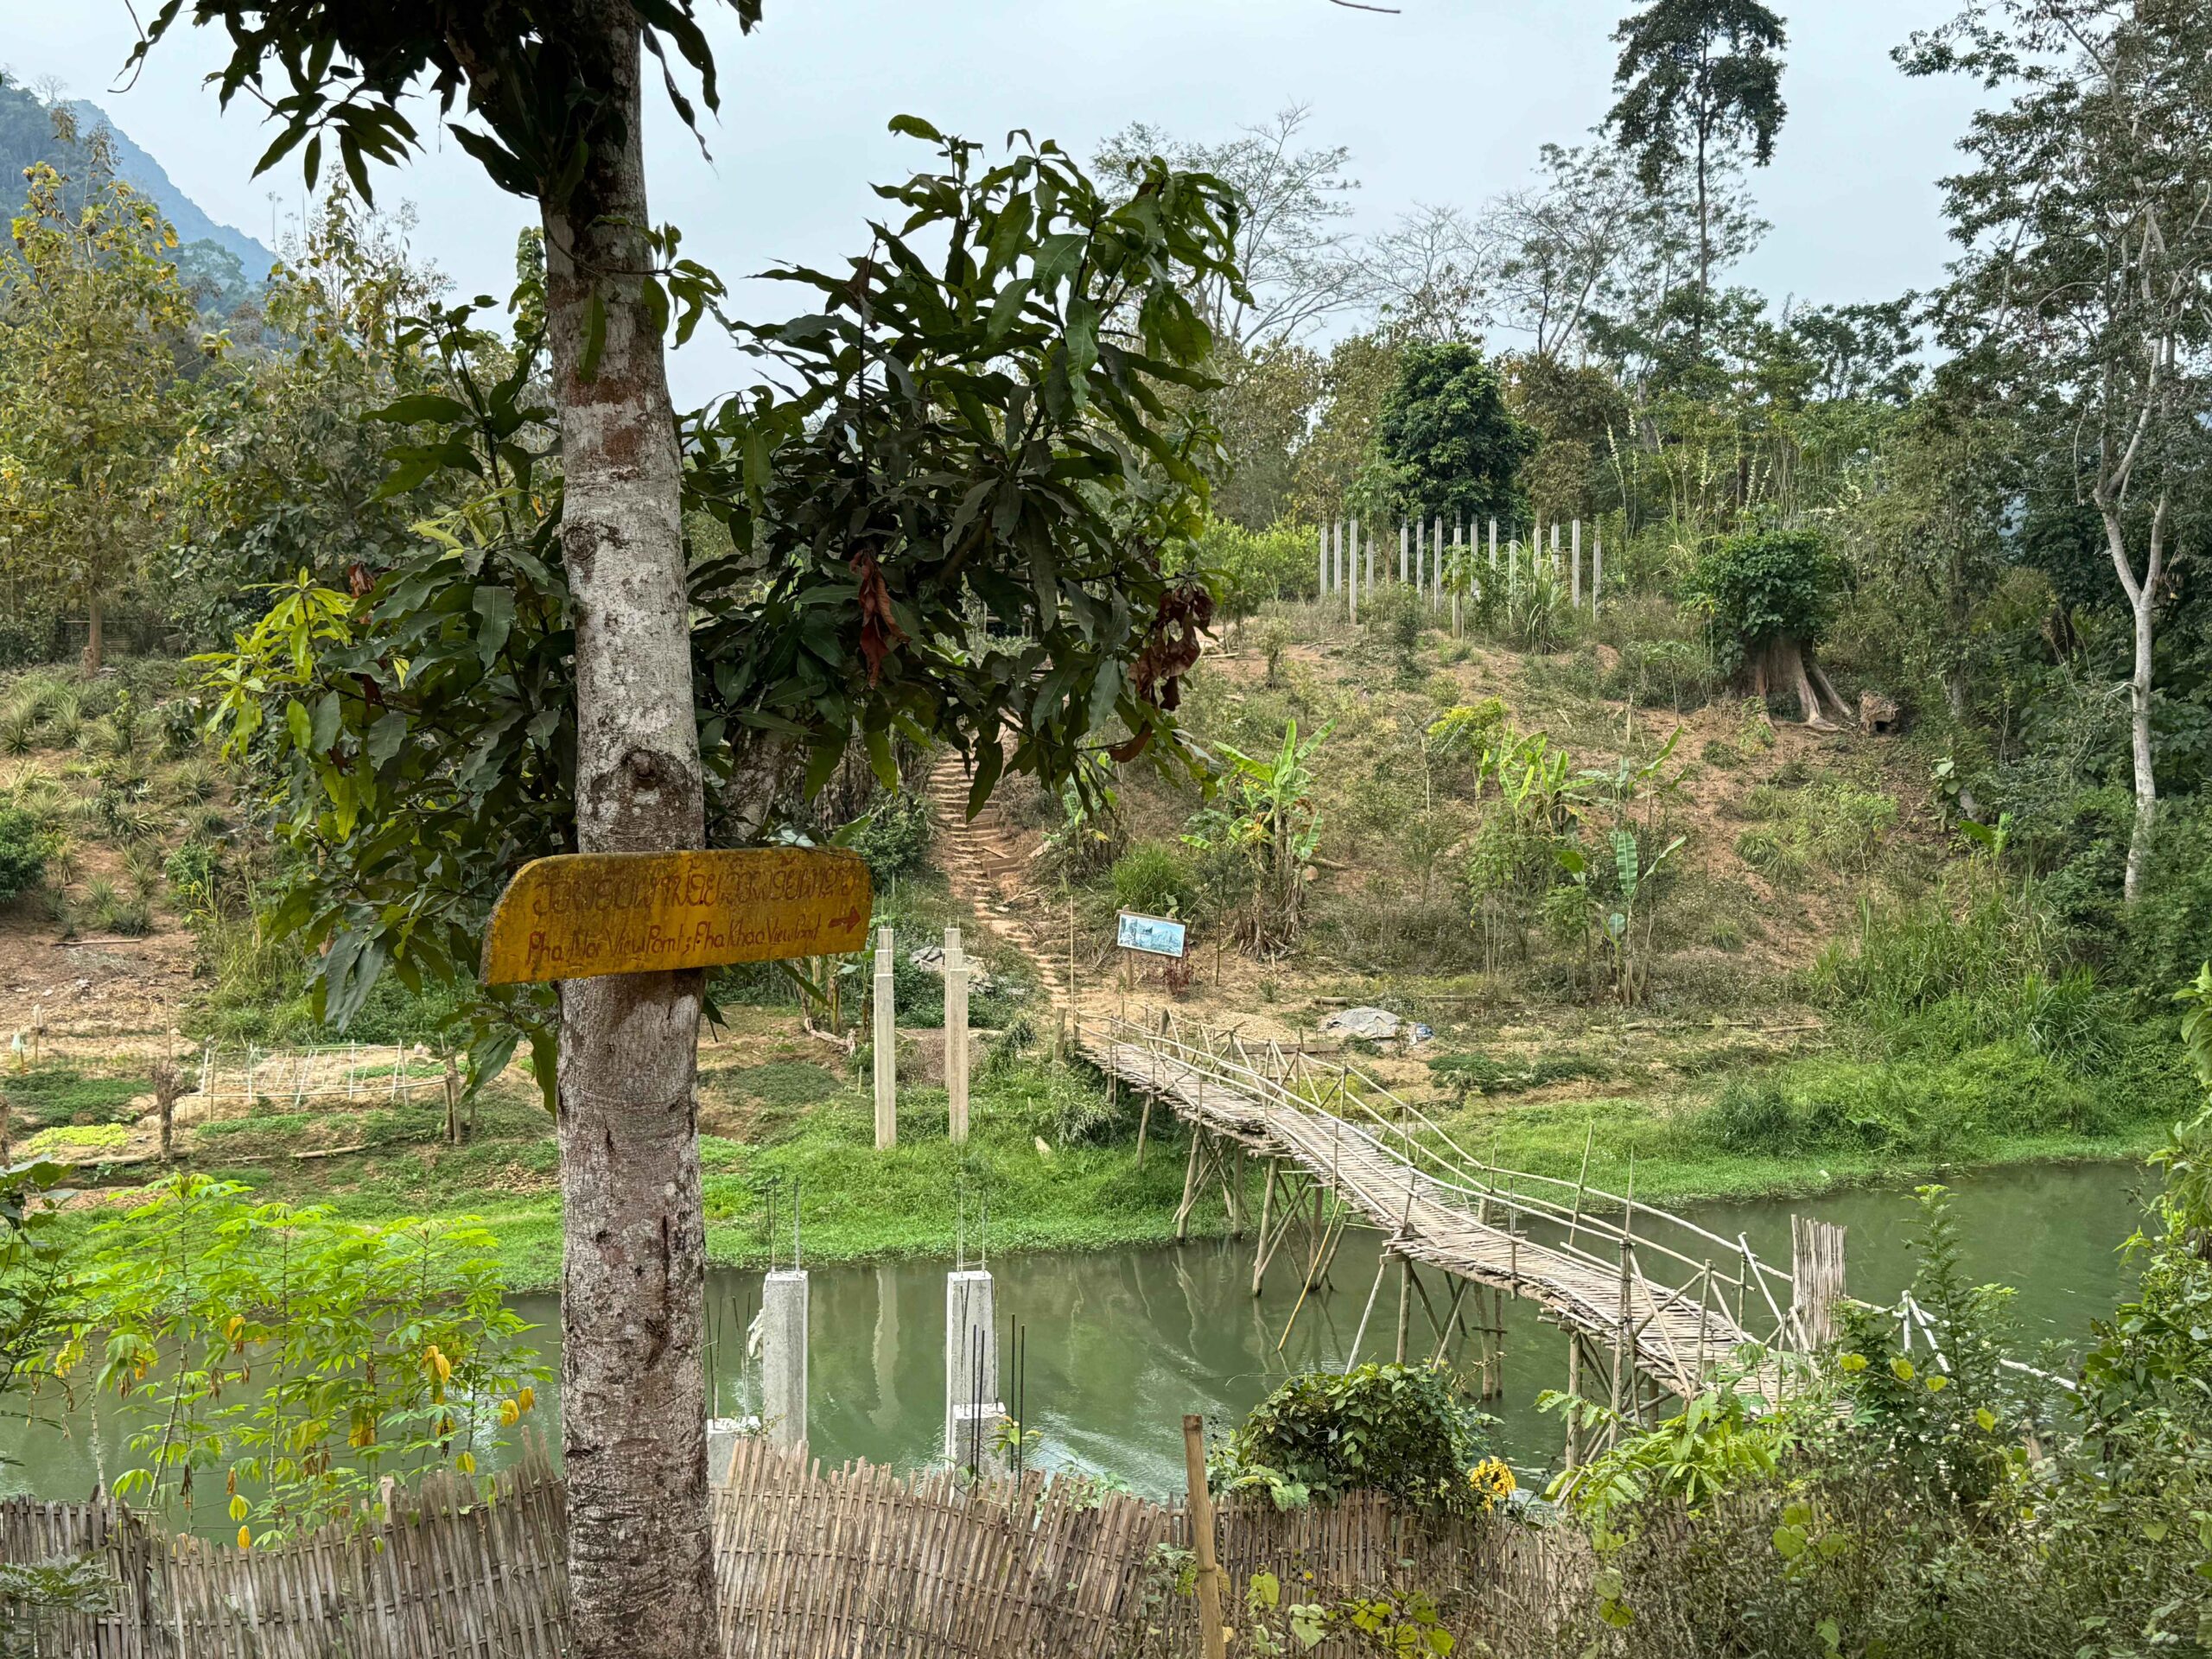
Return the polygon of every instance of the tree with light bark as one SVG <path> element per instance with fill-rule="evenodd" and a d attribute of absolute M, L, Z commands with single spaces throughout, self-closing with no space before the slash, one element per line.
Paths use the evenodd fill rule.
<path fill-rule="evenodd" d="M 644 54 L 683 59 L 706 108 L 719 97 L 697 0 L 537 0 L 496 8 L 197 0 L 191 16 L 229 35 L 226 93 L 281 78 L 270 162 L 296 149 L 312 175 L 327 143 L 364 195 L 370 162 L 397 162 L 419 143 L 407 101 L 427 88 L 449 134 L 501 187 L 537 204 L 546 244 L 543 281 L 518 297 L 517 348 L 503 376 L 471 370 L 472 307 L 434 312 L 420 326 L 453 369 L 452 391 L 399 398 L 384 415 L 400 433 L 388 490 L 467 474 L 477 488 L 410 556 L 335 588 L 299 582 L 213 673 L 235 743 L 267 727 L 264 760 L 283 772 L 270 804 L 308 857 L 273 922 L 318 949 L 317 1000 L 341 1017 L 388 969 L 407 980 L 468 978 L 488 897 L 520 861 L 547 851 L 652 851 L 757 840 L 792 788 L 818 788 L 853 745 L 895 777 L 893 738 L 952 743 L 972 756 L 974 810 L 1007 769 L 1060 779 L 1101 760 L 1179 754 L 1170 710 L 1211 609 L 1204 590 L 1162 575 L 1160 550 L 1196 531 L 1216 442 L 1162 390 L 1205 391 L 1213 335 L 1188 296 L 1212 283 L 1236 305 L 1236 202 L 1218 181 L 1148 159 L 1102 193 L 1052 144 L 1025 147 L 1000 164 L 906 117 L 893 127 L 939 146 L 944 164 L 883 193 L 903 211 L 844 271 L 786 270 L 811 309 L 775 327 L 733 327 L 745 349 L 780 366 L 766 384 L 678 421 L 664 354 L 722 304 L 722 289 L 650 214 L 642 154 Z M 695 1090 L 702 976 L 689 971 L 567 981 L 554 1007 L 515 1006 L 557 1100 L 563 1185 L 563 1395 L 571 1651 L 587 1656 L 702 1657 L 717 1650 L 703 1430 L 703 1246 Z M 727 529 L 715 550 L 686 548 L 686 509 Z M 977 604 L 995 620 L 981 655 L 960 645 Z M 671 73 L 665 85 L 682 119 L 695 109 Z M 759 22 L 758 0 L 733 0 L 743 29 Z M 557 454 L 530 441 L 541 423 L 557 429 Z M 156 16 L 156 40 L 183 15 L 176 3 Z M 531 365 L 543 346 L 550 407 Z"/>
<path fill-rule="evenodd" d="M 1900 57 L 1911 73 L 1962 73 L 2012 91 L 2011 102 L 1977 114 L 1963 145 L 1972 167 L 1944 182 L 1953 234 L 1963 250 L 1942 304 L 1943 340 L 2006 397 L 2049 456 L 2061 491 L 2094 513 L 2132 623 L 2131 743 L 2134 813 L 2123 883 L 2129 903 L 2142 892 L 2158 808 L 2153 673 L 2156 627 L 2180 517 L 2208 461 L 2207 423 L 2212 421 L 2212 14 L 2190 0 L 1999 0 L 1971 7 L 1946 28 L 1914 37 Z"/>

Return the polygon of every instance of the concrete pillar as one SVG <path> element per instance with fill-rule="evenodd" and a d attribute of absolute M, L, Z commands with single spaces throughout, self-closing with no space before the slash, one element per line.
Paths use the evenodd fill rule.
<path fill-rule="evenodd" d="M 1570 601 L 1571 607 L 1579 613 L 1581 602 L 1581 524 L 1579 518 L 1572 521 L 1570 542 L 1571 584 Z"/>
<path fill-rule="evenodd" d="M 964 1144 L 969 1135 L 969 996 L 970 972 L 957 926 L 949 926 L 945 931 L 944 1043 L 949 1135 L 954 1144 Z"/>
<path fill-rule="evenodd" d="M 1319 526 L 1317 532 L 1319 543 L 1317 590 L 1317 598 L 1325 596 L 1329 585 L 1329 534 L 1326 526 Z"/>
<path fill-rule="evenodd" d="M 945 1396 L 945 1453 L 947 1461 L 964 1467 L 973 1461 L 986 1472 L 996 1472 L 998 1459 L 993 1445 L 1004 1412 L 1000 1398 L 993 1279 L 986 1269 L 968 1269 L 949 1273 L 946 1280 Z"/>
<path fill-rule="evenodd" d="M 1408 523 L 1402 518 L 1399 543 L 1398 579 L 1402 586 L 1410 579 L 1418 580 L 1418 564 L 1414 564 L 1409 574 L 1409 554 L 1411 550 L 1411 533 Z"/>
<path fill-rule="evenodd" d="M 772 1444 L 790 1447 L 804 1446 L 807 1440 L 809 1287 L 807 1273 L 801 1268 L 773 1270 L 766 1276 L 760 1314 L 762 1366 L 762 1416 L 764 1431 Z"/>
<path fill-rule="evenodd" d="M 873 1071 L 876 1149 L 887 1150 L 896 1145 L 896 1035 L 893 929 L 880 928 L 874 967 L 873 1001 Z"/>
<path fill-rule="evenodd" d="M 1354 518 L 1348 521 L 1347 533 L 1346 589 L 1349 620 L 1357 624 L 1360 593 L 1358 520 Z"/>
<path fill-rule="evenodd" d="M 1602 551 L 1602 524 L 1593 524 L 1593 543 L 1592 572 L 1591 611 L 1593 617 L 1598 614 L 1602 582 L 1603 563 Z"/>

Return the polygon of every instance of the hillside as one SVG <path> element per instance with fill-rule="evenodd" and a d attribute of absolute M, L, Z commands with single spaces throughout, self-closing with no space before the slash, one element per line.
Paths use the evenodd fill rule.
<path fill-rule="evenodd" d="M 1216 640 L 1186 686 L 1186 727 L 1214 760 L 1274 755 L 1295 721 L 1313 840 L 1297 927 L 1262 943 L 1219 921 L 1203 846 L 1251 803 L 1232 776 L 1213 791 L 1128 767 L 1101 813 L 1011 781 L 970 825 L 952 761 L 936 763 L 934 841 L 880 839 L 878 918 L 899 936 L 902 1146 L 887 1160 L 856 1159 L 871 1138 L 862 969 L 847 963 L 842 1007 L 803 1019 L 786 981 L 762 970 L 726 976 L 724 1025 L 702 1039 L 701 1115 L 712 1248 L 726 1260 L 760 1253 L 766 1191 L 794 1179 L 809 1192 L 810 1251 L 825 1258 L 940 1249 L 957 1221 L 944 1195 L 963 1180 L 988 1188 L 1002 1243 L 1064 1248 L 1164 1236 L 1181 1176 L 1174 1153 L 1135 1166 L 1133 1105 L 1052 1055 L 1069 976 L 1086 1023 L 1173 1001 L 1189 1017 L 1326 1053 L 1347 1048 L 1467 1144 L 1497 1147 L 1523 1167 L 1635 1185 L 1654 1200 L 1813 1187 L 2028 1157 L 2123 1155 L 2146 1146 L 2186 1094 L 2162 1025 L 2125 1020 L 2085 1046 L 2057 990 L 2028 991 L 2001 891 L 1985 890 L 1942 819 L 1914 738 L 1807 731 L 1694 673 L 1651 672 L 1659 615 L 1635 607 L 1534 651 L 1452 633 L 1434 617 L 1354 628 L 1319 606 L 1277 604 Z M 0 912 L 0 1033 L 44 1020 L 39 1071 L 6 1083 L 14 1127 L 114 1160 L 103 1179 L 129 1192 L 156 1148 L 151 1065 L 174 1051 L 186 1072 L 179 1145 L 196 1166 L 356 1213 L 486 1212 L 525 1282 L 550 1275 L 556 1238 L 557 1148 L 524 1066 L 492 1084 L 449 1136 L 437 1054 L 448 1005 L 385 984 L 342 1039 L 316 1027 L 295 963 L 265 948 L 241 903 L 272 867 L 219 772 L 178 736 L 175 671 L 151 663 L 80 690 L 51 673 L 0 687 L 0 740 L 20 755 L 0 777 L 0 804 L 29 811 L 67 838 L 45 888 Z M 1673 846 L 1637 905 L 1636 984 L 1622 988 L 1556 852 L 1618 813 L 1647 848 Z M 977 1138 L 963 1155 L 944 1143 L 939 985 L 908 957 L 959 922 L 993 984 L 978 997 Z M 1539 867 L 1497 855 L 1516 781 L 1459 741 L 1471 729 L 1485 754 L 1546 754 L 1562 806 Z M 1114 951 L 1115 911 L 1126 907 L 1192 919 L 1187 976 Z M 1929 927 L 1967 949 L 1896 1007 L 1866 965 Z M 315 1040 L 360 1046 L 332 1064 L 370 1079 L 321 1099 L 289 1057 Z M 1328 1020 L 1356 1006 L 1380 1006 L 1408 1023 L 1397 1040 L 1346 1039 Z M 228 1096 L 195 1096 L 205 1042 Z"/>
<path fill-rule="evenodd" d="M 103 128 L 111 136 L 118 175 L 154 201 L 178 234 L 180 263 L 207 274 L 223 289 L 214 302 L 227 311 L 260 285 L 276 257 L 264 244 L 238 228 L 215 220 L 173 181 L 160 161 L 130 137 L 98 105 L 85 99 L 69 100 L 57 107 L 75 122 L 79 137 L 76 143 L 63 143 L 55 134 L 55 111 L 20 85 L 0 79 L 0 176 L 16 194 L 24 169 L 45 161 L 73 180 L 87 174 L 85 137 Z"/>

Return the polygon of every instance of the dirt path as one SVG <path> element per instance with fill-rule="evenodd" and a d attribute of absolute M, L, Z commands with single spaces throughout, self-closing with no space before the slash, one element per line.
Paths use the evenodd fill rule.
<path fill-rule="evenodd" d="M 927 791 L 936 823 L 938 858 L 955 896 L 971 906 L 984 927 L 1028 958 L 1056 1011 L 1069 1007 L 1065 940 L 1057 952 L 1039 925 L 1044 900 L 1031 881 L 1032 870 L 995 799 L 971 823 L 966 813 L 970 779 L 958 756 L 949 752 L 939 758 L 931 775 Z"/>

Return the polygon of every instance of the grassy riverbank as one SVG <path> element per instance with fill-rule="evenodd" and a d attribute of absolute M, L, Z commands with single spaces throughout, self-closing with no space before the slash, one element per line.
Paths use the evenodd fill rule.
<path fill-rule="evenodd" d="M 807 1257 L 817 1262 L 951 1254 L 963 1224 L 972 1242 L 988 1198 L 990 1246 L 998 1250 L 1096 1249 L 1165 1243 L 1171 1238 L 1187 1141 L 1156 1114 L 1142 1166 L 1136 1160 L 1137 1108 L 1128 1094 L 1111 1104 L 1092 1073 L 1026 1054 L 989 1063 L 976 1078 L 973 1137 L 963 1150 L 946 1141 L 944 1091 L 920 1078 L 902 1088 L 899 1146 L 877 1154 L 866 1090 L 841 1056 L 792 1033 L 788 1021 L 765 1009 L 741 1011 L 729 1039 L 702 1054 L 703 1189 L 712 1259 L 733 1266 L 765 1262 L 772 1196 L 779 1253 L 787 1249 L 791 1188 L 800 1193 Z M 1946 1057 L 1834 1052 L 1738 1069 L 1722 1080 L 1560 1098 L 1503 1084 L 1433 1109 L 1463 1147 L 1509 1167 L 1573 1181 L 1588 1144 L 1590 1185 L 1662 1205 L 1809 1193 L 1851 1185 L 1897 1185 L 1969 1169 L 2032 1161 L 2139 1158 L 2158 1144 L 2188 1092 L 2163 1032 L 2148 1029 L 2091 1075 L 2016 1043 L 1980 1044 Z M 193 1136 L 193 1166 L 249 1183 L 268 1195 L 375 1219 L 408 1214 L 480 1216 L 498 1238 L 509 1282 L 520 1290 L 557 1284 L 560 1251 L 557 1147 L 548 1116 L 523 1087 L 504 1084 L 481 1102 L 469 1143 L 454 1148 L 438 1141 L 442 1109 L 427 1104 L 358 1114 L 263 1112 L 206 1127 Z M 1217 1192 L 1198 1207 L 1193 1232 L 1217 1234 L 1224 1220 Z M 321 1158 L 296 1154 L 359 1141 L 366 1149 Z"/>

